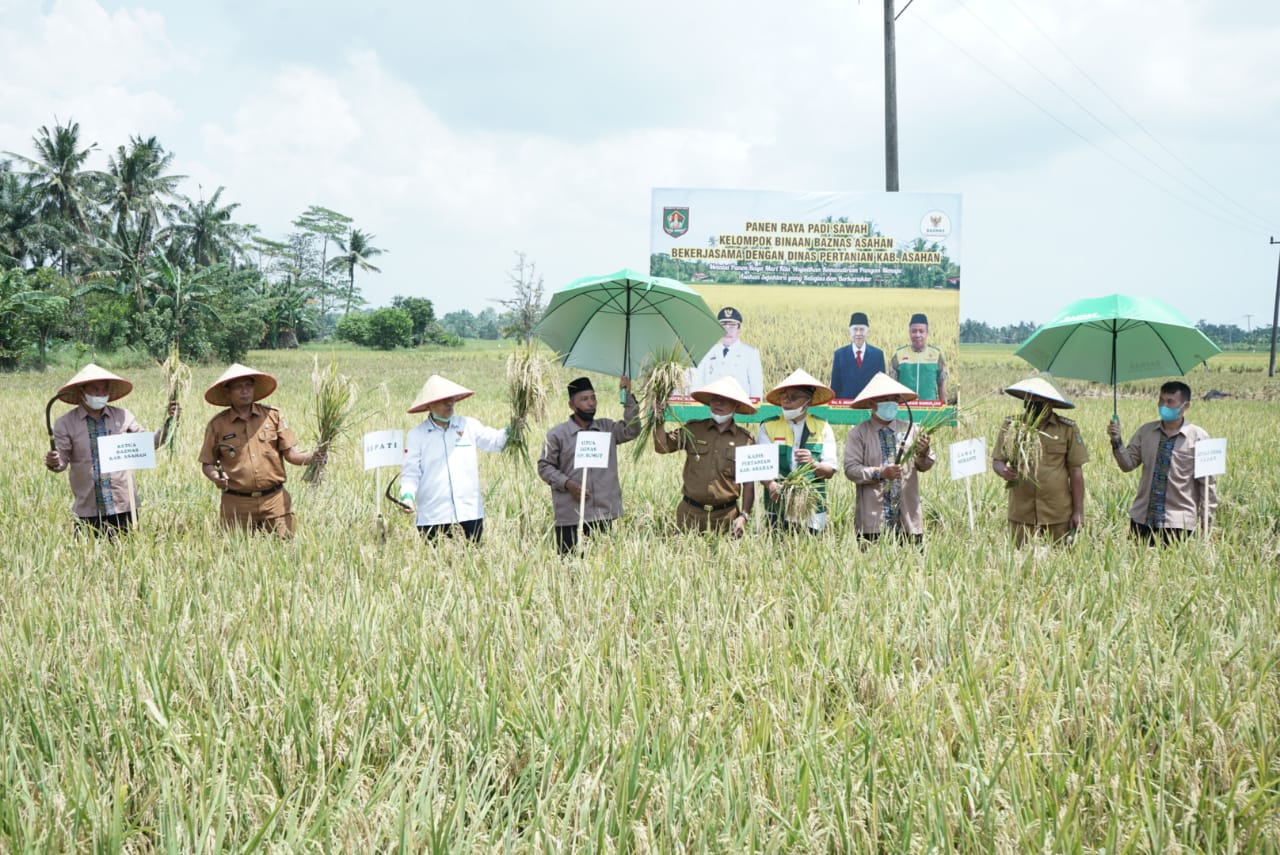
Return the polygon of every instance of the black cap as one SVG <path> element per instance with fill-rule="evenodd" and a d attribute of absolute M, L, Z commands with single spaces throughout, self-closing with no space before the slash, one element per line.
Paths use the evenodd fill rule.
<path fill-rule="evenodd" d="M 717 321 L 733 321 L 741 324 L 743 320 L 741 313 L 735 307 L 726 306 L 720 310 L 717 316 Z"/>
<path fill-rule="evenodd" d="M 926 326 L 929 324 L 927 316 L 923 313 L 915 313 L 910 317 L 909 325 L 922 324 Z"/>
<path fill-rule="evenodd" d="M 868 316 L 863 312 L 853 312 L 850 318 L 849 325 L 852 326 L 856 325 L 869 326 Z"/>
<path fill-rule="evenodd" d="M 589 391 L 594 391 L 594 388 L 589 378 L 584 376 L 571 381 L 568 385 L 568 394 L 570 398 L 580 392 Z"/>

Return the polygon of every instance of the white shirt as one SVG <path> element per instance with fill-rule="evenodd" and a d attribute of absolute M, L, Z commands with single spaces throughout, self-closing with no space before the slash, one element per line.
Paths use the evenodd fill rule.
<path fill-rule="evenodd" d="M 759 353 L 757 349 L 739 340 L 728 346 L 728 354 L 725 353 L 725 345 L 717 342 L 702 359 L 693 373 L 693 388 L 699 388 L 721 377 L 728 376 L 734 377 L 751 398 L 760 399 L 763 395 L 763 374 Z"/>
<path fill-rule="evenodd" d="M 506 429 L 488 428 L 476 419 L 454 415 L 446 428 L 442 428 L 430 417 L 409 432 L 406 438 L 406 457 L 401 470 L 401 495 L 408 494 L 417 504 L 417 525 L 435 525 L 483 519 L 483 501 L 479 483 L 477 449 L 492 452 L 500 451 L 506 444 Z"/>

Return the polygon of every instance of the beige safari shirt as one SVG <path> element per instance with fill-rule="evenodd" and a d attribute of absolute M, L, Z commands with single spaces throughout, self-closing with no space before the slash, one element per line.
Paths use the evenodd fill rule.
<path fill-rule="evenodd" d="M 736 481 L 736 448 L 754 444 L 752 435 L 738 424 L 722 431 L 711 418 L 692 420 L 670 431 L 656 429 L 653 434 L 655 451 L 664 454 L 684 450 L 686 455 L 683 471 L 683 495 L 700 505 L 714 506 L 736 501 L 741 493 L 741 486 Z"/>
<path fill-rule="evenodd" d="M 283 454 L 297 445 L 297 438 L 278 409 L 254 402 L 247 421 L 230 408 L 215 415 L 208 423 L 199 459 L 202 464 L 213 464 L 219 459 L 228 479 L 228 489 L 238 492 L 257 492 L 283 484 L 286 479 Z"/>
<path fill-rule="evenodd" d="M 1008 517 L 1009 521 L 1032 525 L 1055 525 L 1069 522 L 1072 511 L 1070 471 L 1088 462 L 1088 453 L 1076 424 L 1053 409 L 1040 428 L 1040 456 L 1035 481 L 1020 473 L 1018 480 L 1008 490 Z M 1014 417 L 1008 417 L 1003 424 L 996 442 L 993 459 L 1010 465 L 1012 456 L 1005 447 L 1007 435 Z"/>

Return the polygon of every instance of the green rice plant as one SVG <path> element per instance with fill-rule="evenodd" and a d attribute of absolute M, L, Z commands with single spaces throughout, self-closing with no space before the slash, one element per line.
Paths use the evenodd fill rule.
<path fill-rule="evenodd" d="M 507 398 L 511 408 L 511 415 L 507 430 L 507 440 L 503 451 L 515 455 L 525 462 L 529 462 L 529 427 L 546 419 L 548 404 L 548 387 L 554 367 L 539 344 L 533 340 L 522 344 L 518 344 L 506 361 L 506 380 Z"/>
<path fill-rule="evenodd" d="M 369 414 L 356 409 L 358 386 L 347 376 L 339 373 L 336 357 L 332 357 L 326 368 L 320 369 L 318 357 L 313 357 L 311 414 L 316 435 L 316 447 L 315 456 L 306 466 L 302 477 L 304 482 L 316 487 L 322 482 L 329 452 L 339 440 L 365 420 Z"/>
<path fill-rule="evenodd" d="M 680 347 L 656 352 L 646 361 L 639 380 L 633 384 L 632 393 L 642 404 L 642 424 L 640 434 L 634 442 L 633 456 L 638 461 L 650 446 L 655 430 L 664 430 L 667 403 L 671 396 L 683 387 L 686 381 L 686 373 L 689 367 L 687 356 Z"/>

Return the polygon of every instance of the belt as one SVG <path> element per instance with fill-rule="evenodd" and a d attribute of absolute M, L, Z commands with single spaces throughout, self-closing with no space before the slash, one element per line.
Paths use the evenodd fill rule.
<path fill-rule="evenodd" d="M 718 511 L 736 507 L 737 505 L 737 500 L 735 500 L 719 504 L 709 504 L 698 502 L 687 496 L 683 496 L 683 501 L 688 504 L 694 507 L 709 513 L 710 512 Z"/>
<path fill-rule="evenodd" d="M 238 497 L 257 498 L 273 494 L 283 488 L 284 484 L 278 484 L 262 491 L 244 492 L 227 489 L 222 492 Z"/>

